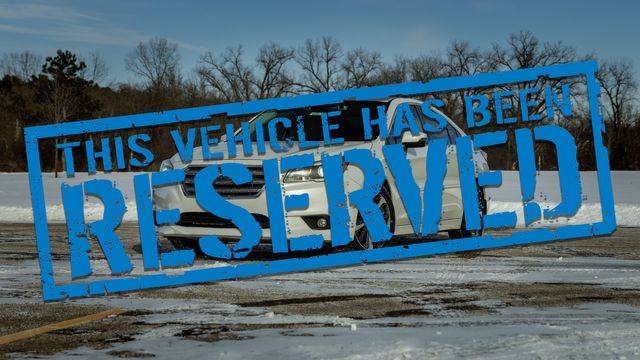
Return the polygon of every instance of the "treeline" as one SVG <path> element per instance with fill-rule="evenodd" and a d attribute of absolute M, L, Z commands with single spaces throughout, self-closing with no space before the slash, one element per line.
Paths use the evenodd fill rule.
<path fill-rule="evenodd" d="M 578 54 L 574 47 L 558 42 L 542 42 L 530 32 L 521 31 L 488 48 L 481 49 L 465 41 L 452 41 L 443 51 L 413 57 L 395 56 L 392 60 L 384 61 L 381 53 L 363 48 L 346 49 L 335 39 L 328 37 L 307 40 L 298 47 L 286 47 L 274 42 L 263 45 L 254 59 L 247 59 L 241 46 L 231 47 L 221 51 L 203 53 L 195 69 L 183 70 L 178 45 L 158 37 L 141 43 L 132 49 L 124 60 L 127 69 L 135 78 L 136 82 L 103 84 L 109 77 L 109 67 L 100 54 L 94 53 L 83 56 L 62 50 L 46 58 L 30 52 L 4 54 L 0 61 L 0 146 L 5 160 L 0 163 L 0 171 L 26 171 L 26 159 L 23 141 L 23 127 L 35 125 L 211 104 L 327 91 L 410 81 L 426 82 L 437 77 L 472 75 L 482 72 L 536 67 L 594 58 L 594 54 Z M 631 62 L 624 60 L 599 60 L 600 67 L 597 77 L 602 89 L 601 105 L 607 127 L 606 140 L 612 169 L 640 169 L 640 116 L 638 109 L 638 88 Z M 590 117 L 585 102 L 576 102 L 577 109 L 571 117 L 555 120 L 570 128 L 578 146 L 582 170 L 595 168 L 590 128 Z M 445 113 L 465 129 L 464 96 L 471 93 L 467 90 L 437 95 L 446 101 Z M 511 169 L 517 166 L 513 145 L 488 150 L 493 168 Z M 41 153 L 43 171 L 61 171 L 63 167 L 61 151 L 55 152 L 50 147 Z M 539 169 L 552 169 L 556 166 L 552 147 L 541 146 L 535 150 Z M 151 146 L 154 154 L 169 156 L 171 150 L 156 140 Z M 517 114 L 521 105 L 514 96 L 512 107 Z M 578 94 L 583 88 L 578 81 L 571 86 Z M 532 96 L 542 100 L 541 92 Z M 532 82 L 528 86 L 538 86 L 542 83 Z M 542 113 L 544 108 L 533 110 Z"/>

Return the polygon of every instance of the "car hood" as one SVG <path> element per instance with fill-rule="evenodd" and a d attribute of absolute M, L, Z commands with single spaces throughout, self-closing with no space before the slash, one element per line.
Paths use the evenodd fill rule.
<path fill-rule="evenodd" d="M 230 162 L 239 162 L 249 164 L 258 164 L 267 159 L 278 159 L 289 155 L 312 154 L 317 162 L 323 153 L 332 154 L 337 154 L 348 150 L 357 148 L 372 149 L 372 142 L 346 142 L 340 145 L 328 146 L 322 146 L 311 149 L 300 150 L 297 146 L 297 142 L 288 152 L 276 152 L 272 150 L 268 143 L 265 143 L 265 154 L 258 154 L 257 147 L 253 143 L 253 155 L 245 157 L 242 144 L 238 143 L 236 147 L 236 157 L 229 158 L 228 153 L 227 144 L 223 142 L 211 147 L 211 152 L 219 152 L 223 154 L 223 159 L 217 160 L 204 160 L 201 146 L 194 148 L 193 159 L 190 163 L 191 164 Z M 188 165 L 182 161 L 177 153 L 170 159 L 174 167 L 180 167 L 180 164 Z"/>

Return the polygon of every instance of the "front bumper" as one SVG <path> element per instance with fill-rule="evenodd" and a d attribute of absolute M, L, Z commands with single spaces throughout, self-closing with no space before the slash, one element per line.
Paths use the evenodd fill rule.
<path fill-rule="evenodd" d="M 309 205 L 307 209 L 301 210 L 285 211 L 285 224 L 287 228 L 287 237 L 291 238 L 314 234 L 321 234 L 326 242 L 331 242 L 330 230 L 314 230 L 304 221 L 303 216 L 317 216 L 328 215 L 328 206 L 324 183 L 311 181 L 303 183 L 287 183 L 283 184 L 284 195 L 309 194 Z M 192 212 L 206 212 L 197 203 L 195 197 L 186 196 L 180 184 L 154 189 L 154 206 L 156 210 L 179 209 L 181 213 Z M 172 237 L 197 238 L 208 235 L 217 235 L 220 239 L 232 242 L 241 236 L 240 231 L 234 227 L 219 227 L 183 226 L 173 224 L 158 226 L 157 230 L 160 236 Z M 268 216 L 265 190 L 263 189 L 256 197 L 240 197 L 226 198 L 229 202 L 242 208 L 253 214 Z M 348 211 L 351 219 L 350 226 L 350 236 L 353 237 L 357 212 L 355 208 L 349 207 Z M 270 243 L 271 236 L 270 229 L 264 227 L 261 243 Z M 346 181 L 345 187 L 349 186 Z"/>

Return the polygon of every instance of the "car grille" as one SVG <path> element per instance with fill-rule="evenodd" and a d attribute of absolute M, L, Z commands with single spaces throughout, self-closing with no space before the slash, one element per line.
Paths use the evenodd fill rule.
<path fill-rule="evenodd" d="M 234 228 L 236 227 L 230 220 L 224 219 L 209 213 L 203 212 L 186 212 L 180 214 L 180 219 L 176 224 L 180 226 L 191 227 L 228 228 Z M 269 218 L 267 216 L 260 214 L 251 214 L 258 223 L 261 228 L 268 229 L 270 226 Z"/>
<path fill-rule="evenodd" d="M 258 196 L 264 187 L 265 182 L 263 170 L 261 166 L 248 166 L 248 168 L 252 174 L 252 181 L 244 184 L 238 185 L 234 184 L 231 179 L 223 176 L 219 177 L 213 184 L 214 189 L 224 198 L 249 197 L 254 197 Z M 185 196 L 191 197 L 195 197 L 195 184 L 194 184 L 196 173 L 205 167 L 205 165 L 189 165 L 185 170 L 185 178 L 182 187 Z"/>

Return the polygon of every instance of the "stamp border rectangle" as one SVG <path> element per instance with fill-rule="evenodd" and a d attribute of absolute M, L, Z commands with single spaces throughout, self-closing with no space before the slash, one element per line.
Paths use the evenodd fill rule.
<path fill-rule="evenodd" d="M 598 100 L 600 91 L 595 75 L 597 64 L 594 60 L 536 68 L 438 79 L 425 83 L 413 82 L 290 97 L 189 108 L 162 112 L 131 115 L 31 127 L 25 129 L 25 140 L 42 286 L 44 301 L 99 295 L 110 293 L 252 277 L 284 273 L 314 270 L 359 264 L 402 259 L 470 250 L 495 248 L 611 234 L 616 226 L 613 196 L 607 150 L 603 143 L 604 123 L 600 112 Z M 181 274 L 149 274 L 59 285 L 55 283 L 46 215 L 38 144 L 40 139 L 117 130 L 197 121 L 219 114 L 237 116 L 254 114 L 263 110 L 295 108 L 341 102 L 347 100 L 366 100 L 384 98 L 392 96 L 407 96 L 536 80 L 542 76 L 552 78 L 586 76 L 586 80 L 593 135 L 602 217 L 602 221 L 590 224 L 573 224 L 551 229 L 542 228 L 521 230 L 504 237 L 496 237 L 488 234 L 478 237 L 388 247 L 368 250 L 336 253 L 300 258 L 247 263 L 220 267 L 186 270 Z"/>

